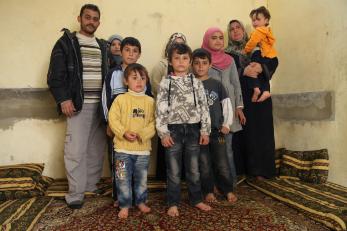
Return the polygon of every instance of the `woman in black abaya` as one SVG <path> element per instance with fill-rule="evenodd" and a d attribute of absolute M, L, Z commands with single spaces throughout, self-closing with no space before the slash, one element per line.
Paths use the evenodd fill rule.
<path fill-rule="evenodd" d="M 237 174 L 242 175 L 254 176 L 258 179 L 270 178 L 275 176 L 275 164 L 274 153 L 275 149 L 274 132 L 272 109 L 272 101 L 271 97 L 262 102 L 252 102 L 253 89 L 247 87 L 246 79 L 242 76 L 256 77 L 262 75 L 266 75 L 267 79 L 269 76 L 266 65 L 261 65 L 257 63 L 250 63 L 247 57 L 241 53 L 248 39 L 247 34 L 243 25 L 239 20 L 231 20 L 228 25 L 228 35 L 229 39 L 228 46 L 224 51 L 233 57 L 237 66 L 239 73 L 244 105 L 244 114 L 246 118 L 246 123 L 243 127 L 243 130 L 236 133 L 233 140 L 234 158 Z"/>

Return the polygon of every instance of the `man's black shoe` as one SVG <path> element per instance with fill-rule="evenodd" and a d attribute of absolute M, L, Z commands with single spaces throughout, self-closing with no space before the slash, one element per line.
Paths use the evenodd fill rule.
<path fill-rule="evenodd" d="M 82 201 L 76 200 L 78 201 L 73 201 L 69 203 L 68 202 L 68 207 L 72 209 L 81 209 L 83 205 L 83 201 Z"/>

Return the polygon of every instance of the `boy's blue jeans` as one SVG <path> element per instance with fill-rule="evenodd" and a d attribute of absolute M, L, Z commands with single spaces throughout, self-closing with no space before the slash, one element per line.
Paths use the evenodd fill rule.
<path fill-rule="evenodd" d="M 195 205 L 202 201 L 201 185 L 200 182 L 199 163 L 200 145 L 199 146 L 200 130 L 200 124 L 171 124 L 167 126 L 170 130 L 170 134 L 174 142 L 173 147 L 166 148 L 165 152 L 167 171 L 167 200 L 169 206 L 178 206 L 180 199 L 181 188 L 180 188 L 182 161 L 184 161 L 185 167 L 185 174 L 188 187 L 190 204 Z"/>
<path fill-rule="evenodd" d="M 149 155 L 134 155 L 122 153 L 115 152 L 115 169 L 116 183 L 117 195 L 119 202 L 120 208 L 130 208 L 132 205 L 132 178 L 134 181 L 135 204 L 138 205 L 146 202 L 148 193 L 147 186 L 147 176 L 149 161 Z"/>
<path fill-rule="evenodd" d="M 213 193 L 214 189 L 214 186 L 217 186 L 219 190 L 221 190 L 223 194 L 227 195 L 226 194 L 233 191 L 233 180 L 231 177 L 229 162 L 227 155 L 227 151 L 226 147 L 225 136 L 217 130 L 212 130 L 210 137 L 210 143 L 207 145 L 201 145 L 200 160 L 200 165 L 201 185 L 203 194 Z"/>

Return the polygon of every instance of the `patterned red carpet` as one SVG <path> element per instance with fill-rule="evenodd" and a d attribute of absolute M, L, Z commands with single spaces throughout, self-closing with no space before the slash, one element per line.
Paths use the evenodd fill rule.
<path fill-rule="evenodd" d="M 117 210 L 112 207 L 112 200 L 108 197 L 101 197 L 87 198 L 83 208 L 79 210 L 72 210 L 68 208 L 63 200 L 55 200 L 46 211 L 36 225 L 34 230 L 139 230 L 235 230 L 312 230 L 316 231 L 329 229 L 303 216 L 294 210 L 253 189 L 249 186 L 245 184 L 241 184 L 237 189 L 237 193 L 239 200 L 234 204 L 230 204 L 225 201 L 221 200 L 217 203 L 212 204 L 213 210 L 209 212 L 202 212 L 192 207 L 187 204 L 187 196 L 183 195 L 183 200 L 180 206 L 180 218 L 172 218 L 166 215 L 165 196 L 165 192 L 150 192 L 149 197 L 149 204 L 152 208 L 152 212 L 146 215 L 141 214 L 137 209 L 130 210 L 130 217 L 126 220 L 121 220 L 117 218 Z"/>

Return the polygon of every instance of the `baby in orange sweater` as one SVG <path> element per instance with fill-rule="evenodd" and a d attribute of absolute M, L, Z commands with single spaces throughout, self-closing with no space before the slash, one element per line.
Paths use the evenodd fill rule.
<path fill-rule="evenodd" d="M 263 6 L 258 8 L 251 11 L 250 15 L 254 29 L 256 29 L 252 33 L 249 40 L 245 46 L 244 53 L 249 54 L 252 52 L 251 59 L 252 62 L 256 62 L 262 65 L 264 74 L 257 78 L 247 78 L 247 84 L 249 88 L 253 88 L 252 102 L 261 102 L 267 99 L 271 96 L 270 91 L 270 86 L 269 82 L 276 69 L 278 65 L 277 53 L 274 47 L 275 39 L 269 26 L 269 21 L 271 17 L 269 11 Z"/>

